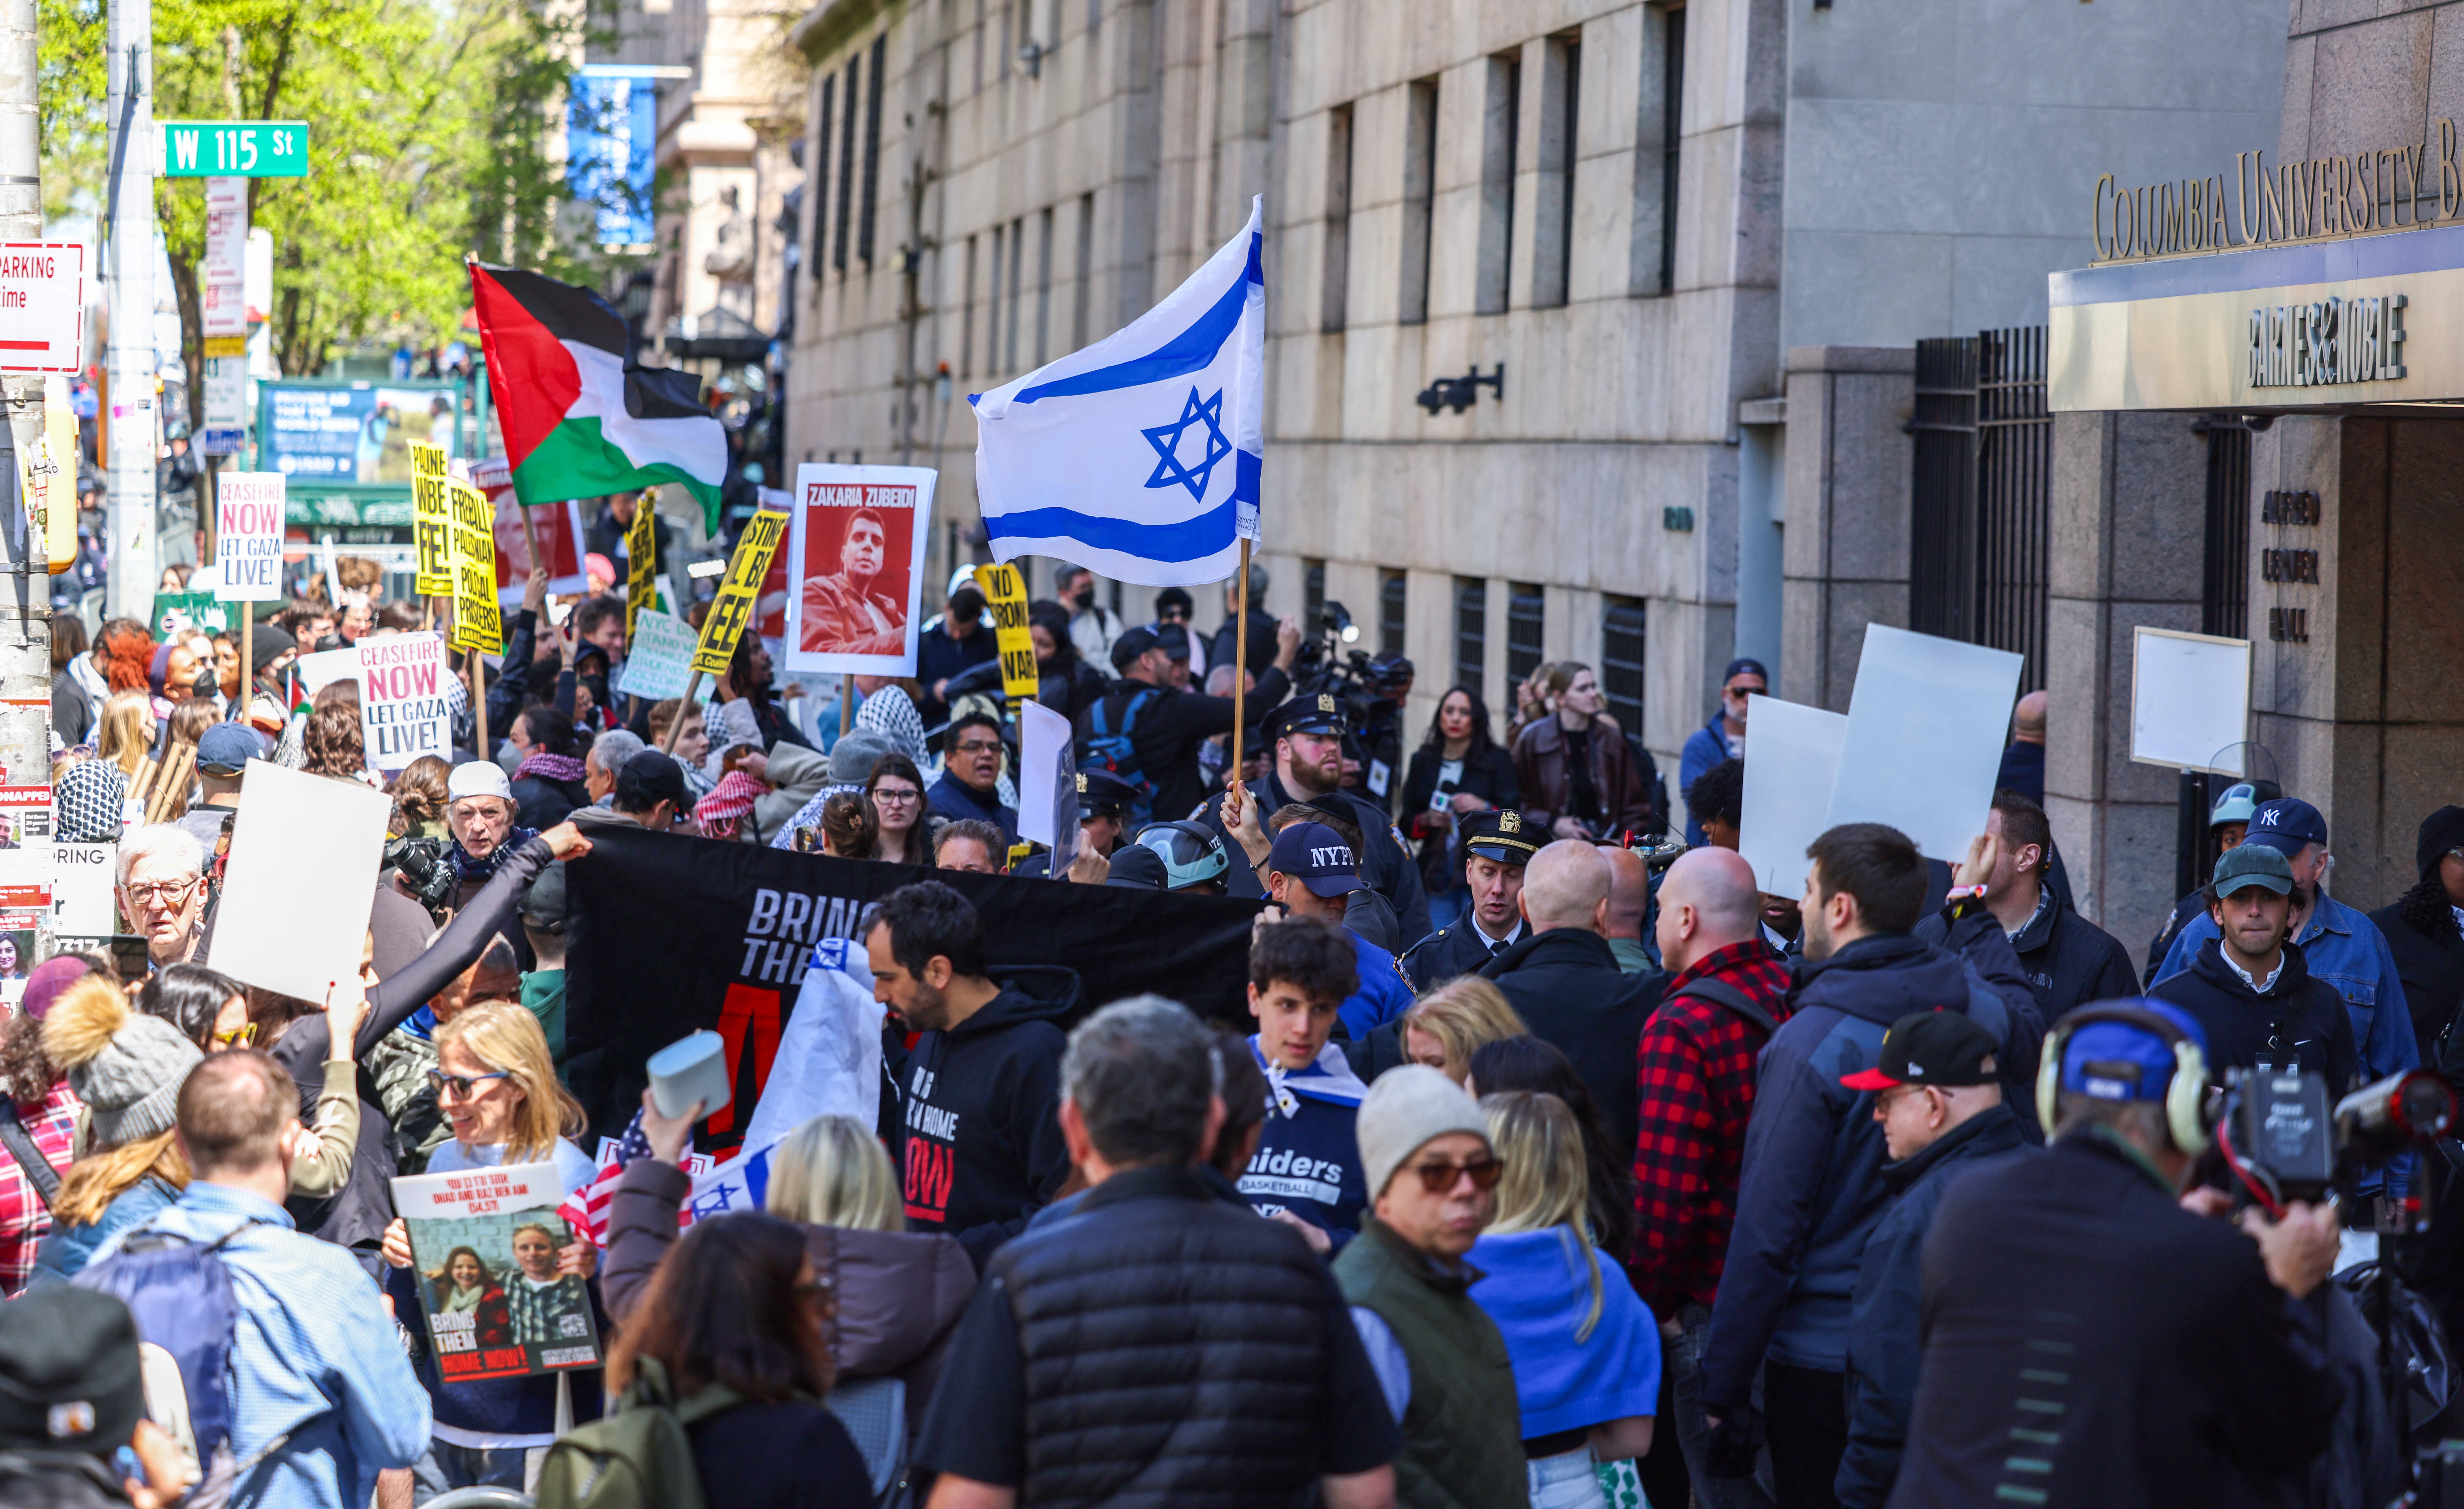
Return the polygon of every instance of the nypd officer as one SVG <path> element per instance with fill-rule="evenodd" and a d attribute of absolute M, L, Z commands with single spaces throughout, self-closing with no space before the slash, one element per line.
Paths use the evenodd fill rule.
<path fill-rule="evenodd" d="M 1081 831 L 1080 850 L 1114 858 L 1126 839 L 1129 811 L 1137 791 L 1127 782 L 1103 769 L 1081 770 L 1075 777 Z M 1020 863 L 1012 873 L 1019 877 L 1049 877 L 1049 852 L 1033 855 Z"/>
<path fill-rule="evenodd" d="M 1524 936 L 1527 926 L 1517 904 L 1526 867 L 1544 836 L 1517 810 L 1483 811 L 1463 820 L 1461 827 L 1471 902 L 1460 921 L 1424 938 L 1404 954 L 1401 966 L 1418 992 L 1462 975 L 1474 973 Z"/>
<path fill-rule="evenodd" d="M 1287 803 L 1301 801 L 1348 813 L 1364 839 L 1358 860 L 1358 878 L 1393 907 L 1398 938 L 1420 939 L 1430 932 L 1429 906 L 1416 864 L 1387 814 L 1378 806 L 1340 788 L 1346 724 L 1340 699 L 1333 693 L 1305 693 L 1275 707 L 1263 721 L 1263 734 L 1273 754 L 1265 778 L 1246 785 L 1255 817 L 1244 811 L 1242 825 L 1260 852 L 1249 854 L 1224 825 L 1222 797 L 1209 799 L 1192 816 L 1226 840 L 1226 850 L 1235 856 L 1228 881 L 1231 896 L 1263 898 L 1264 854 L 1274 813 Z"/>

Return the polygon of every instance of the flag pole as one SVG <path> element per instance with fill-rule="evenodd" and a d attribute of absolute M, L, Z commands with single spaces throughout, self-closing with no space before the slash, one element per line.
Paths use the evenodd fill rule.
<path fill-rule="evenodd" d="M 1240 786 L 1243 753 L 1245 670 L 1248 615 L 1247 582 L 1250 572 L 1251 541 L 1243 536 L 1240 542 L 1239 570 L 1236 580 L 1236 675 L 1233 686 L 1235 715 L 1227 771 L 1227 788 Z"/>

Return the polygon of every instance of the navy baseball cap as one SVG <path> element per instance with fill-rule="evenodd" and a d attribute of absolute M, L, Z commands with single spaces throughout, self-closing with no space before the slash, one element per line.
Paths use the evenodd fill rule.
<path fill-rule="evenodd" d="M 2064 1040 L 2059 1083 L 2063 1091 L 2113 1101 L 2163 1101 L 2177 1063 L 2171 1043 L 2147 1027 L 2122 1021 L 2089 1021 Z M 2193 1016 L 2167 1003 L 2146 997 L 2101 1003 L 2100 1007 L 2128 1007 L 2165 1019 L 2206 1054 L 2205 1033 Z"/>
<path fill-rule="evenodd" d="M 1903 1084 L 1939 1085 L 1949 1089 L 1997 1083 L 1997 1073 L 1983 1066 L 1998 1051 L 1999 1043 L 1991 1032 L 1961 1012 L 1929 1010 L 1903 1016 L 1888 1028 L 1874 1067 L 1840 1078 L 1843 1087 L 1860 1091 L 1879 1091 Z"/>
<path fill-rule="evenodd" d="M 1768 687 L 1771 678 L 1767 670 L 1761 662 L 1750 657 L 1739 657 L 1728 664 L 1722 677 L 1723 687 L 1739 676 L 1749 674 L 1762 678 Z"/>
<path fill-rule="evenodd" d="M 1137 627 L 1126 630 L 1115 641 L 1111 648 L 1110 657 L 1116 671 L 1125 671 L 1149 650 L 1158 648 L 1160 641 L 1156 633 L 1147 628 Z"/>
<path fill-rule="evenodd" d="M 2323 816 L 2315 806 L 2299 799 L 2285 797 L 2259 804 L 2252 813 L 2243 843 L 2259 843 L 2277 850 L 2291 858 L 2309 844 L 2327 845 L 2328 832 Z"/>
<path fill-rule="evenodd" d="M 1161 857 L 1149 849 L 1135 844 L 1124 845 L 1111 858 L 1106 885 L 1113 887 L 1147 889 L 1159 892 L 1166 889 L 1167 871 Z"/>
<path fill-rule="evenodd" d="M 1184 661 L 1191 658 L 1190 638 L 1185 629 L 1179 624 L 1160 624 L 1145 631 L 1155 636 L 1158 647 L 1164 650 L 1169 659 Z"/>
<path fill-rule="evenodd" d="M 1357 877 L 1357 862 L 1353 851 L 1336 831 L 1321 823 L 1300 822 L 1287 827 L 1275 837 L 1267 862 L 1268 869 L 1301 880 L 1314 894 L 1322 898 L 1341 897 L 1365 888 Z"/>
<path fill-rule="evenodd" d="M 195 765 L 200 771 L 221 777 L 240 774 L 249 760 L 265 758 L 265 747 L 261 737 L 245 724 L 237 722 L 218 722 L 209 727 L 201 736 L 196 746 Z"/>

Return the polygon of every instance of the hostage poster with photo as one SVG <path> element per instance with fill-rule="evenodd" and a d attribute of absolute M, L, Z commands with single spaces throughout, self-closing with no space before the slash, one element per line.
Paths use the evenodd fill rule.
<path fill-rule="evenodd" d="M 924 558 L 936 472 L 929 468 L 808 464 L 799 466 L 790 523 L 784 667 L 788 673 L 853 673 L 889 676 L 914 675 Z"/>
<path fill-rule="evenodd" d="M 391 1183 L 397 1209 L 406 1221 L 430 1343 L 442 1381 L 451 1383 L 548 1373 L 600 1365 L 601 1352 L 585 1279 L 557 1271 L 560 1251 L 581 1239 L 558 1210 L 566 1193 L 552 1163 L 395 1178 Z"/>

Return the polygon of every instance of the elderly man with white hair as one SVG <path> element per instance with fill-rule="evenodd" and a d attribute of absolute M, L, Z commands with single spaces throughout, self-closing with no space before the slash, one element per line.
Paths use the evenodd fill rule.
<path fill-rule="evenodd" d="M 618 774 L 632 756 L 648 747 L 642 739 L 628 730 L 617 729 L 600 733 L 584 754 L 584 784 L 594 806 L 602 810 L 609 808 Z"/>
<path fill-rule="evenodd" d="M 490 879 L 504 856 L 519 849 L 537 831 L 517 826 L 517 806 L 503 769 L 490 761 L 471 761 L 454 766 L 448 779 L 448 823 L 453 841 L 444 856 L 458 879 L 454 904 L 459 908 Z"/>
<path fill-rule="evenodd" d="M 1637 1048 L 1642 1028 L 1658 1005 L 1667 977 L 1658 971 L 1625 975 L 1608 940 L 1613 872 L 1609 859 L 1586 840 L 1559 840 L 1542 847 L 1527 866 L 1518 903 L 1530 934 L 1497 956 L 1480 971 L 1505 993 L 1532 1033 L 1561 1049 L 1590 1090 L 1611 1148 L 1634 1148 L 1638 1115 Z"/>
<path fill-rule="evenodd" d="M 195 835 L 174 824 L 152 824 L 131 830 L 119 841 L 116 869 L 121 912 L 146 940 L 150 965 L 154 970 L 191 959 L 197 947 L 208 889 L 203 873 L 206 854 Z"/>

